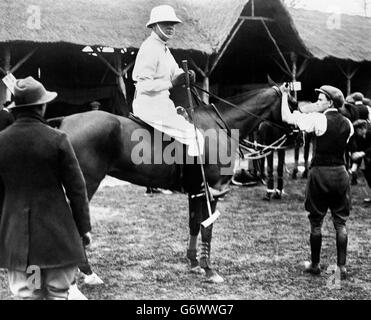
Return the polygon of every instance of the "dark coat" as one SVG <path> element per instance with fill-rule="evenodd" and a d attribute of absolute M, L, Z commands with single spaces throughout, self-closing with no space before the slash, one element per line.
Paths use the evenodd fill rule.
<path fill-rule="evenodd" d="M 7 127 L 14 122 L 14 119 L 12 115 L 8 112 L 4 110 L 0 110 L 0 131 L 1 131 Z"/>
<path fill-rule="evenodd" d="M 29 112 L 19 116 L 15 123 L 0 133 L 0 176 L 5 187 L 5 194 L 3 207 L 0 216 L 0 267 L 12 270 L 25 271 L 28 265 L 35 265 L 41 268 L 51 268 L 77 265 L 86 261 L 81 236 L 91 230 L 88 202 L 85 182 L 76 157 L 71 144 L 65 133 L 51 128 L 44 122 L 43 118 L 34 113 Z"/>
<path fill-rule="evenodd" d="M 0 131 L 2 131 L 3 130 L 14 122 L 14 118 L 11 113 L 3 109 L 1 110 L 0 111 Z M 3 183 L 2 182 L 0 178 L 0 215 L 1 213 L 1 209 L 3 201 L 4 191 Z"/>

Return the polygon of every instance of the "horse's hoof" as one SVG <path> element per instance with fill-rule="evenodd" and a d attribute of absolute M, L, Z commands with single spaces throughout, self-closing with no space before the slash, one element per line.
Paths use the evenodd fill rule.
<path fill-rule="evenodd" d="M 271 199 L 271 194 L 267 192 L 263 198 L 261 199 L 264 201 L 270 201 Z"/>
<path fill-rule="evenodd" d="M 307 179 L 308 175 L 308 171 L 306 170 L 305 170 L 302 175 L 302 179 Z"/>
<path fill-rule="evenodd" d="M 190 272 L 194 274 L 205 275 L 205 270 L 203 269 L 198 265 L 199 266 L 192 267 L 190 268 Z"/>
<path fill-rule="evenodd" d="M 211 269 L 207 270 L 206 271 L 207 282 L 214 283 L 220 283 L 224 282 L 224 279 L 215 271 Z"/>

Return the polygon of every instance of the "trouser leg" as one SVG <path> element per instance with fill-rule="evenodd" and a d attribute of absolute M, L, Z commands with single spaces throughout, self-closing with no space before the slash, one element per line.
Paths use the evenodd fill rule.
<path fill-rule="evenodd" d="M 51 300 L 68 300 L 68 291 L 75 277 L 77 270 L 77 266 L 69 266 L 69 267 L 46 269 L 43 270 L 44 282 L 44 286 L 46 293 L 46 299 Z"/>
<path fill-rule="evenodd" d="M 283 189 L 283 171 L 285 163 L 285 150 L 279 150 L 277 154 L 278 154 L 278 158 L 277 173 L 277 188 L 279 191 L 281 193 Z"/>
<path fill-rule="evenodd" d="M 322 227 L 322 221 L 324 220 L 314 220 L 316 221 L 311 220 L 311 228 L 310 239 L 311 257 L 312 265 L 315 266 L 319 264 L 320 262 L 320 258 L 322 239 L 322 235 L 321 231 Z"/>
<path fill-rule="evenodd" d="M 274 190 L 274 182 L 273 167 L 273 163 L 274 155 L 272 151 L 267 157 L 267 191 L 272 193 Z"/>
<path fill-rule="evenodd" d="M 38 282 L 41 286 L 41 279 L 38 279 L 38 281 L 30 281 L 30 274 L 23 272 L 12 270 L 8 270 L 8 276 L 9 286 L 10 290 L 16 299 L 33 300 L 39 300 L 43 299 L 42 288 L 37 285 Z"/>
<path fill-rule="evenodd" d="M 347 251 L 348 237 L 347 233 L 346 224 L 344 220 L 335 217 L 334 220 L 334 225 L 336 232 L 336 236 L 337 258 L 337 265 L 340 266 L 345 266 L 346 262 Z"/>

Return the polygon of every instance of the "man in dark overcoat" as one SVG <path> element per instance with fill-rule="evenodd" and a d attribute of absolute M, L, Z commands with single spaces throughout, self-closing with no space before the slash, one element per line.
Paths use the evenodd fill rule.
<path fill-rule="evenodd" d="M 91 226 L 85 181 L 72 146 L 66 134 L 47 125 L 43 118 L 47 103 L 55 99 L 57 93 L 46 90 L 42 84 L 31 77 L 16 81 L 14 92 L 14 103 L 12 110 L 16 118 L 15 122 L 0 133 L 0 177 L 5 189 L 3 206 L 0 215 L 0 268 L 8 269 L 9 286 L 11 291 L 17 298 L 28 299 L 67 299 L 70 285 L 74 278 L 78 265 L 86 261 L 83 245 L 89 243 Z"/>

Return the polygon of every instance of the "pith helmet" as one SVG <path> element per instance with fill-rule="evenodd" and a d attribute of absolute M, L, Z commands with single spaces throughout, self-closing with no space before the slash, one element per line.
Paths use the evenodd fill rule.
<path fill-rule="evenodd" d="M 154 24 L 158 23 L 159 22 L 170 22 L 179 23 L 183 22 L 176 16 L 174 9 L 171 6 L 167 5 L 161 5 L 155 7 L 151 10 L 150 17 L 149 21 L 147 22 L 146 27 L 150 28 Z"/>

